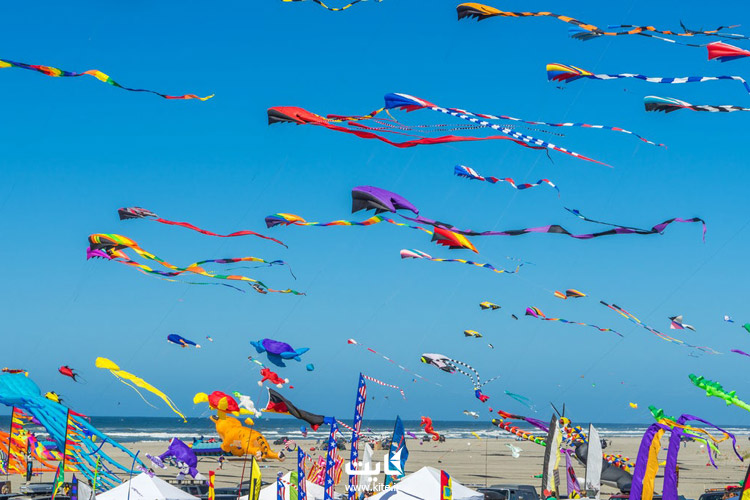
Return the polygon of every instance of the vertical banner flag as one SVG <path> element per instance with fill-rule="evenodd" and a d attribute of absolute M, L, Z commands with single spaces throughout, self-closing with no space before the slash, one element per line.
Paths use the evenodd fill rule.
<path fill-rule="evenodd" d="M 350 462 L 352 467 L 356 469 L 360 469 L 358 457 L 358 444 L 365 406 L 366 400 L 366 383 L 362 374 L 360 373 L 357 391 L 351 443 L 351 449 Z M 354 500 L 356 496 L 356 488 L 359 476 L 353 474 L 349 476 L 348 500 Z"/>

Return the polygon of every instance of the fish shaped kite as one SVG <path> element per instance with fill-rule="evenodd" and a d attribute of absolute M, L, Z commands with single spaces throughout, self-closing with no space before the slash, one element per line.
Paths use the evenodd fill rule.
<path fill-rule="evenodd" d="M 695 331 L 695 328 L 691 325 L 683 323 L 683 318 L 681 314 L 677 316 L 669 317 L 670 321 L 671 321 L 670 325 L 670 329 L 679 329 L 677 330 L 687 329 Z"/>
<path fill-rule="evenodd" d="M 540 150 L 553 150 L 580 159 L 599 164 L 603 163 L 549 142 L 512 129 L 503 120 L 517 121 L 548 126 L 578 126 L 584 128 L 595 128 L 606 129 L 632 135 L 650 144 L 657 144 L 634 133 L 618 127 L 578 123 L 560 124 L 541 122 L 531 122 L 503 115 L 493 115 L 473 112 L 458 108 L 443 107 L 417 97 L 401 93 L 386 94 L 384 106 L 366 115 L 346 116 L 334 115 L 322 116 L 298 107 L 284 106 L 268 108 L 267 112 L 269 125 L 277 123 L 293 123 L 299 125 L 312 125 L 319 126 L 335 131 L 351 134 L 364 139 L 376 139 L 396 147 L 403 148 L 420 145 L 489 140 L 509 140 L 523 147 Z M 376 129 L 357 122 L 374 119 L 378 114 L 397 109 L 407 111 L 427 109 L 467 121 L 475 126 L 492 130 L 500 135 L 480 136 L 465 136 L 451 135 L 435 137 L 422 137 L 402 142 L 395 142 L 387 137 L 374 133 Z M 405 126 L 406 130 L 419 131 L 422 125 L 410 128 Z M 398 130 L 384 130 L 400 134 L 404 134 L 403 127 Z"/>
<path fill-rule="evenodd" d="M 321 0 L 311 0 L 316 4 L 330 11 L 338 12 L 343 11 L 361 2 L 365 2 L 369 0 L 354 0 L 347 4 L 340 7 L 331 7 L 326 4 Z M 302 2 L 307 0 L 280 0 L 283 2 Z M 371 0 L 374 2 L 378 3 L 382 2 L 382 0 Z"/>
<path fill-rule="evenodd" d="M 567 320 L 562 318 L 550 318 L 546 317 L 542 311 L 538 308 L 534 307 L 527 307 L 525 315 L 528 316 L 532 316 L 532 317 L 546 321 L 559 321 L 565 323 L 591 327 L 596 329 L 602 332 L 611 332 L 623 338 L 623 335 L 616 331 L 612 329 L 608 328 L 602 328 L 596 325 L 572 321 Z"/>
<path fill-rule="evenodd" d="M 652 83 L 680 84 L 685 83 L 700 83 L 710 81 L 731 80 L 740 82 L 749 94 L 750 92 L 750 86 L 745 79 L 739 76 L 698 76 L 676 77 L 650 77 L 638 74 L 629 73 L 613 74 L 595 74 L 589 71 L 573 66 L 570 66 L 558 63 L 551 63 L 547 65 L 547 75 L 549 81 L 553 81 L 567 83 L 580 79 L 585 78 L 596 80 L 607 80 L 627 78 L 633 78 Z"/>
<path fill-rule="evenodd" d="M 120 369 L 120 367 L 109 359 L 101 357 L 97 357 L 94 364 L 97 368 L 109 370 L 119 381 L 133 389 L 140 396 L 143 401 L 152 406 L 143 396 L 138 390 L 138 388 L 144 389 L 154 394 L 160 398 L 171 408 L 173 412 L 180 416 L 184 422 L 188 422 L 186 418 L 179 410 L 171 399 L 164 393 L 141 378 L 137 376 Z"/>
<path fill-rule="evenodd" d="M 750 111 L 750 108 L 734 105 L 694 105 L 684 101 L 673 98 L 653 96 L 646 96 L 644 99 L 645 110 L 669 113 L 682 109 L 687 109 L 702 112 L 727 112 Z"/>
<path fill-rule="evenodd" d="M 202 347 L 196 343 L 177 334 L 171 334 L 167 336 L 167 341 L 174 344 L 178 345 L 183 348 L 190 347 L 188 346 L 193 346 L 197 348 Z"/>
<path fill-rule="evenodd" d="M 501 308 L 501 306 L 494 303 L 488 301 L 484 301 L 479 304 L 480 308 L 483 310 L 496 310 Z"/>
<path fill-rule="evenodd" d="M 469 337 L 480 338 L 484 336 L 480 333 L 474 330 L 464 330 L 464 332 L 463 332 L 465 337 Z"/>
<path fill-rule="evenodd" d="M 574 289 L 567 289 L 564 293 L 559 291 L 554 291 L 554 296 L 564 300 L 570 298 L 581 298 L 586 297 L 586 294 Z"/>
<path fill-rule="evenodd" d="M 239 262 L 261 262 L 270 264 L 270 262 L 254 257 L 247 257 L 227 259 L 215 259 L 196 262 L 186 267 L 178 267 L 143 249 L 134 240 L 121 235 L 96 233 L 88 237 L 89 247 L 87 251 L 87 259 L 100 258 L 117 262 L 134 267 L 145 274 L 153 274 L 166 277 L 173 277 L 187 272 L 215 279 L 238 281 L 243 281 L 257 286 L 259 291 L 267 292 L 290 293 L 296 295 L 305 295 L 302 293 L 291 289 L 275 290 L 268 287 L 262 282 L 242 275 L 229 275 L 213 274 L 206 271 L 201 265 L 205 263 L 218 263 L 223 264 Z M 130 249 L 143 258 L 154 261 L 173 271 L 171 272 L 159 271 L 130 259 L 124 251 Z M 279 263 L 283 261 L 273 261 Z"/>
<path fill-rule="evenodd" d="M 708 53 L 708 59 L 712 60 L 716 59 L 720 62 L 725 62 L 735 60 L 741 58 L 750 56 L 750 51 L 721 42 L 715 42 L 707 45 Z"/>
<path fill-rule="evenodd" d="M 287 343 L 267 338 L 261 340 L 250 342 L 255 348 L 258 353 L 266 353 L 269 360 L 274 364 L 281 367 L 286 366 L 283 361 L 288 360 L 302 361 L 301 356 L 309 350 L 309 348 L 294 349 Z"/>
<path fill-rule="evenodd" d="M 79 374 L 75 372 L 75 370 L 70 367 L 66 365 L 62 365 L 64 366 L 59 367 L 58 372 L 62 375 L 66 376 L 77 382 L 77 378 L 79 377 Z"/>
<path fill-rule="evenodd" d="M 228 234 L 220 234 L 199 228 L 187 222 L 180 222 L 164 219 L 153 212 L 143 208 L 137 207 L 125 207 L 118 209 L 118 213 L 120 220 L 142 219 L 151 220 L 159 223 L 184 227 L 203 234 L 217 237 L 226 238 L 251 235 L 275 242 L 285 247 L 288 247 L 282 242 L 274 238 L 266 236 L 256 232 L 248 230 L 239 231 Z"/>
<path fill-rule="evenodd" d="M 735 40 L 748 39 L 742 34 L 723 33 L 723 30 L 737 27 L 739 25 L 727 26 L 721 26 L 712 30 L 692 30 L 687 28 L 681 23 L 682 31 L 660 30 L 652 26 L 616 25 L 609 25 L 608 29 L 617 31 L 607 31 L 569 16 L 561 15 L 550 12 L 513 12 L 503 11 L 487 5 L 468 1 L 457 6 L 458 19 L 474 18 L 479 21 L 494 17 L 551 17 L 572 25 L 569 29 L 569 36 L 580 41 L 586 41 L 603 36 L 616 36 L 639 35 L 672 43 L 696 47 L 704 47 L 706 44 L 693 44 L 681 42 L 658 35 L 666 35 L 678 37 L 711 36 L 728 38 Z"/>
<path fill-rule="evenodd" d="M 520 268 L 519 264 L 515 270 L 511 271 L 503 269 L 498 269 L 488 263 L 479 263 L 463 259 L 448 259 L 436 258 L 418 249 L 402 249 L 400 253 L 401 259 L 423 259 L 438 262 L 454 262 L 468 264 L 488 269 L 496 273 L 503 274 L 503 273 L 512 274 L 517 273 Z"/>
<path fill-rule="evenodd" d="M 534 183 L 523 183 L 517 185 L 512 178 L 483 177 L 472 168 L 462 165 L 456 165 L 454 168 L 454 175 L 474 180 L 485 181 L 493 184 L 502 182 L 507 183 L 516 190 L 523 190 L 538 186 L 542 184 L 547 184 L 556 190 L 559 196 L 560 192 L 558 187 L 548 179 L 541 179 Z"/>
<path fill-rule="evenodd" d="M 750 357 L 750 354 L 747 353 L 741 350 L 735 349 L 731 349 L 731 352 L 735 353 L 749 357 Z"/>

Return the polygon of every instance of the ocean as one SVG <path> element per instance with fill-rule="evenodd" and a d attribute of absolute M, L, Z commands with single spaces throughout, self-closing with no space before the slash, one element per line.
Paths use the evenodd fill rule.
<path fill-rule="evenodd" d="M 202 437 L 217 437 L 213 423 L 207 418 L 190 418 L 186 424 L 178 419 L 169 418 L 135 417 L 91 417 L 92 424 L 116 441 L 123 443 L 130 443 L 138 441 L 166 441 L 175 437 L 187 442 Z M 270 441 L 283 437 L 298 439 L 302 437 L 300 429 L 303 424 L 309 430 L 307 439 L 323 439 L 328 437 L 328 429 L 323 427 L 316 431 L 310 431 L 309 426 L 295 418 L 263 417 L 255 420 L 255 429 L 261 432 Z M 493 426 L 487 421 L 481 419 L 474 421 L 433 421 L 434 429 L 448 438 L 475 438 L 473 432 L 483 438 L 507 438 L 509 434 Z M 646 425 L 640 424 L 605 423 L 594 423 L 602 437 L 640 437 L 646 429 Z M 365 420 L 362 429 L 368 434 L 376 436 L 389 437 L 393 430 L 394 420 Z M 724 429 L 738 436 L 750 436 L 750 426 L 727 425 Z M 424 434 L 420 428 L 418 420 L 404 420 L 405 429 L 420 437 Z M 11 422 L 8 416 L 0 417 L 0 430 L 7 431 Z M 46 434 L 42 428 L 29 427 L 32 431 L 42 435 Z M 522 429 L 532 431 L 532 427 L 522 422 L 517 426 Z M 349 432 L 342 428 L 345 435 Z"/>

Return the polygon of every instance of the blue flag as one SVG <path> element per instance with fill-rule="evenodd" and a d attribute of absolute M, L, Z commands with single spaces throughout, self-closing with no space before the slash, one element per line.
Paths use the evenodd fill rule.
<path fill-rule="evenodd" d="M 403 424 L 399 416 L 397 416 L 389 452 L 388 462 L 386 472 L 386 486 L 398 482 L 405 474 L 404 469 L 408 456 L 408 450 L 406 444 L 406 438 Z"/>

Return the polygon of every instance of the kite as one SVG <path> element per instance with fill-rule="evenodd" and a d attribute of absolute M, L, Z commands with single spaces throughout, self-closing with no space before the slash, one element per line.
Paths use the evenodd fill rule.
<path fill-rule="evenodd" d="M 735 396 L 736 391 L 726 392 L 720 383 L 709 380 L 701 376 L 697 376 L 693 374 L 689 374 L 689 377 L 692 383 L 697 387 L 706 391 L 706 396 L 709 397 L 714 396 L 725 400 L 727 405 L 735 405 L 747 411 L 750 411 L 750 405 Z"/>
<path fill-rule="evenodd" d="M 202 347 L 198 344 L 177 334 L 171 334 L 167 336 L 167 341 L 174 344 L 178 345 L 184 348 L 191 346 L 198 348 Z"/>
<path fill-rule="evenodd" d="M 505 389 L 504 394 L 515 400 L 528 408 L 533 411 L 536 411 L 535 408 L 530 399 L 524 396 L 510 392 Z"/>
<path fill-rule="evenodd" d="M 5 367 L 2 369 L 2 373 L 15 374 L 23 374 L 27 376 L 28 376 L 28 372 L 26 370 L 20 369 L 13 369 Z"/>
<path fill-rule="evenodd" d="M 402 370 L 412 375 L 421 380 L 428 381 L 432 382 L 439 386 L 440 384 L 433 382 L 417 373 L 404 366 L 397 363 L 389 357 L 369 347 L 367 347 L 359 343 L 355 339 L 347 339 L 347 345 L 357 345 L 378 356 L 395 365 Z M 426 361 L 422 361 L 426 363 Z"/>
<path fill-rule="evenodd" d="M 520 457 L 520 453 L 523 451 L 522 448 L 513 445 L 509 443 L 506 443 L 506 447 L 508 447 L 511 452 L 512 459 L 513 458 L 518 458 Z"/>
<path fill-rule="evenodd" d="M 572 25 L 569 29 L 569 36 L 580 41 L 587 41 L 602 36 L 640 35 L 672 43 L 696 47 L 702 47 L 707 45 L 690 44 L 663 37 L 655 34 L 683 37 L 691 37 L 700 35 L 720 37 L 738 40 L 748 38 L 740 34 L 722 33 L 723 30 L 736 27 L 739 25 L 727 26 L 721 26 L 713 30 L 700 31 L 687 29 L 681 22 L 682 32 L 675 32 L 667 30 L 659 30 L 652 26 L 616 25 L 607 27 L 616 31 L 605 31 L 591 24 L 585 23 L 574 18 L 549 12 L 512 12 L 502 11 L 493 7 L 477 3 L 471 2 L 461 4 L 457 6 L 458 19 L 469 18 L 474 18 L 479 21 L 494 17 L 552 17 Z"/>
<path fill-rule="evenodd" d="M 270 370 L 270 368 L 264 367 L 260 371 L 262 378 L 258 383 L 259 387 L 263 385 L 263 382 L 268 381 L 276 385 L 277 388 L 282 388 L 284 384 L 289 384 L 289 378 L 283 379 L 276 373 Z"/>
<path fill-rule="evenodd" d="M 479 254 L 479 252 L 475 247 L 465 236 L 452 231 L 443 227 L 435 226 L 432 241 L 436 242 L 439 245 L 445 246 L 451 249 L 467 249 Z"/>
<path fill-rule="evenodd" d="M 750 323 L 745 323 L 743 326 L 744 329 L 749 333 L 750 333 Z"/>
<path fill-rule="evenodd" d="M 61 404 L 62 404 L 63 401 L 61 397 L 56 393 L 52 391 L 48 391 L 50 392 L 45 393 L 44 397 L 49 400 L 56 403 Z"/>
<path fill-rule="evenodd" d="M 489 348 L 494 349 L 494 348 L 493 344 L 489 343 L 487 344 Z"/>
<path fill-rule="evenodd" d="M 265 412 L 292 415 L 291 416 L 304 421 L 308 423 L 314 432 L 324 423 L 325 417 L 321 415 L 313 414 L 304 410 L 299 409 L 290 401 L 274 390 L 269 388 L 268 393 L 269 399 L 267 405 L 261 411 Z"/>
<path fill-rule="evenodd" d="M 184 422 L 188 422 L 186 418 L 177 408 L 172 400 L 164 393 L 141 378 L 125 371 L 121 370 L 119 366 L 110 360 L 102 357 L 97 357 L 94 365 L 98 368 L 109 370 L 113 376 L 124 384 L 132 388 L 146 403 L 150 405 L 148 402 L 138 390 L 137 386 L 154 394 L 160 398 L 171 408 L 173 412 L 180 416 Z"/>
<path fill-rule="evenodd" d="M 423 259 L 438 262 L 454 262 L 468 264 L 485 268 L 500 274 L 504 273 L 509 274 L 516 274 L 520 268 L 521 264 L 518 265 L 515 270 L 511 271 L 503 269 L 498 269 L 488 263 L 480 263 L 463 259 L 450 259 L 436 258 L 418 249 L 402 249 L 400 253 L 401 259 Z"/>
<path fill-rule="evenodd" d="M 66 365 L 62 365 L 58 370 L 59 373 L 72 379 L 77 382 L 77 378 L 79 377 L 79 374 L 74 371 L 75 370 Z"/>
<path fill-rule="evenodd" d="M 525 183 L 517 185 L 512 178 L 485 177 L 480 175 L 473 169 L 463 165 L 456 165 L 454 168 L 454 175 L 470 179 L 489 182 L 493 184 L 503 182 L 510 184 L 515 190 L 523 190 L 543 184 L 547 184 L 557 190 L 559 195 L 559 188 L 548 179 L 542 179 L 533 184 Z"/>
<path fill-rule="evenodd" d="M 269 360 L 274 364 L 281 367 L 286 366 L 283 360 L 294 360 L 301 362 L 301 355 L 307 352 L 310 348 L 302 348 L 295 350 L 287 343 L 267 338 L 261 340 L 250 342 L 255 348 L 258 353 L 266 353 Z"/>
<path fill-rule="evenodd" d="M 636 403 L 630 402 L 629 405 L 631 408 L 636 409 L 638 408 L 638 404 Z"/>
<path fill-rule="evenodd" d="M 733 105 L 694 105 L 684 101 L 673 98 L 669 98 L 654 96 L 647 96 L 643 99 L 646 111 L 658 111 L 668 113 L 682 109 L 689 109 L 694 111 L 713 112 L 725 112 L 750 111 L 750 108 Z"/>
<path fill-rule="evenodd" d="M 543 312 L 539 309 L 535 307 L 527 307 L 525 315 L 530 316 L 546 321 L 559 321 L 565 323 L 591 327 L 596 329 L 602 332 L 611 332 L 623 338 L 623 335 L 616 331 L 612 329 L 608 328 L 602 328 L 596 325 L 583 323 L 579 322 L 570 321 L 562 318 L 549 318 L 545 316 Z"/>
<path fill-rule="evenodd" d="M 481 309 L 484 310 L 490 309 L 491 310 L 496 310 L 501 308 L 501 306 L 493 303 L 492 302 L 484 301 L 486 302 L 482 302 L 479 304 Z"/>
<path fill-rule="evenodd" d="M 669 317 L 670 321 L 671 321 L 670 325 L 670 329 L 679 329 L 677 330 L 687 329 L 695 331 L 695 328 L 691 325 L 683 323 L 682 314 L 677 316 Z"/>
<path fill-rule="evenodd" d="M 745 50 L 722 42 L 714 42 L 707 45 L 708 53 L 708 60 L 716 59 L 721 62 L 725 62 L 741 58 L 750 56 L 750 51 Z"/>
<path fill-rule="evenodd" d="M 615 74 L 596 74 L 573 66 L 569 66 L 557 63 L 551 63 L 547 65 L 547 72 L 548 80 L 567 83 L 583 78 L 587 78 L 597 80 L 608 80 L 626 78 L 634 78 L 653 83 L 679 84 L 684 83 L 698 83 L 710 81 L 727 80 L 733 80 L 742 83 L 748 93 L 750 93 L 750 86 L 743 77 L 735 76 L 699 76 L 677 77 L 650 77 L 638 74 L 627 73 Z"/>
<path fill-rule="evenodd" d="M 567 289 L 564 293 L 559 291 L 554 291 L 554 296 L 561 299 L 574 298 L 581 298 L 586 297 L 586 294 L 574 289 Z"/>
<path fill-rule="evenodd" d="M 245 230 L 235 232 L 228 234 L 219 234 L 199 228 L 187 222 L 179 222 L 161 218 L 153 212 L 143 208 L 137 207 L 125 207 L 118 209 L 118 213 L 120 220 L 140 219 L 145 219 L 164 224 L 184 227 L 206 235 L 225 238 L 252 235 L 268 240 L 273 241 L 285 247 L 288 247 L 284 243 L 276 239 L 258 233 L 253 231 Z"/>
<path fill-rule="evenodd" d="M 121 89 L 133 92 L 144 92 L 154 94 L 166 99 L 196 99 L 205 101 L 215 96 L 213 94 L 203 98 L 193 94 L 187 94 L 179 96 L 173 96 L 164 94 L 150 90 L 129 88 L 121 85 L 104 73 L 98 70 L 88 70 L 80 73 L 67 71 L 48 66 L 38 65 L 34 65 L 6 60 L 0 60 L 0 69 L 12 67 L 36 71 L 50 77 L 77 77 L 85 75 L 90 75 L 103 82 Z"/>
<path fill-rule="evenodd" d="M 494 419 L 490 422 L 499 428 L 508 432 L 522 439 L 531 441 L 543 446 L 546 446 L 546 441 L 544 438 L 535 436 L 527 432 L 522 430 L 515 426 L 510 422 L 499 419 Z"/>
<path fill-rule="evenodd" d="M 206 336 L 206 339 L 211 342 L 213 342 L 214 341 L 212 337 L 210 336 Z"/>
<path fill-rule="evenodd" d="M 250 396 L 244 395 L 236 391 L 231 393 L 238 400 L 238 405 L 242 411 L 242 409 L 247 410 L 251 415 L 252 413 L 255 417 L 259 417 L 263 414 L 256 409 L 255 405 Z"/>
<path fill-rule="evenodd" d="M 482 387 L 500 377 L 498 376 L 494 377 L 482 383 L 479 373 L 471 366 L 461 361 L 450 358 L 441 354 L 429 353 L 425 353 L 421 355 L 420 360 L 423 363 L 432 365 L 441 370 L 450 373 L 458 372 L 469 378 L 472 381 L 475 397 L 484 403 L 489 399 L 489 396 L 484 395 L 481 390 Z M 472 375 L 461 369 L 464 368 L 472 372 Z"/>
<path fill-rule="evenodd" d="M 463 332 L 466 337 L 469 337 L 480 338 L 484 336 L 480 333 L 476 331 L 472 330 L 464 330 L 464 332 Z"/>
<path fill-rule="evenodd" d="M 349 8 L 358 3 L 367 1 L 369 0 L 354 0 L 347 4 L 343 6 L 339 7 L 331 7 L 327 5 L 321 0 L 311 0 L 320 6 L 330 11 L 338 12 L 339 11 L 343 11 Z M 306 0 L 282 0 L 282 2 L 300 2 Z M 371 0 L 378 3 L 382 2 L 382 0 Z"/>
<path fill-rule="evenodd" d="M 440 434 L 434 430 L 433 424 L 431 418 L 423 416 L 422 415 L 421 420 L 420 427 L 424 427 L 424 432 L 432 436 L 432 441 L 440 441 Z"/>
<path fill-rule="evenodd" d="M 87 253 L 87 259 L 96 258 L 102 258 L 106 260 L 111 260 L 134 267 L 143 273 L 169 277 L 175 276 L 188 272 L 207 277 L 224 280 L 243 281 L 257 286 L 256 291 L 267 292 L 290 293 L 296 295 L 305 295 L 302 293 L 291 289 L 281 290 L 273 290 L 260 281 L 240 275 L 226 275 L 212 274 L 202 269 L 201 264 L 212 262 L 223 264 L 250 261 L 271 264 L 270 262 L 254 257 L 249 257 L 226 259 L 217 259 L 200 261 L 183 268 L 172 265 L 159 257 L 143 249 L 133 240 L 122 235 L 97 233 L 88 236 L 89 246 Z M 124 251 L 130 249 L 145 259 L 152 260 L 173 271 L 173 272 L 158 271 L 130 259 Z M 272 261 L 276 263 L 284 263 L 281 261 Z"/>
<path fill-rule="evenodd" d="M 728 315 L 724 315 L 724 321 L 727 322 L 732 323 L 735 321 Z"/>
<path fill-rule="evenodd" d="M 614 304 L 610 304 L 604 301 L 600 301 L 601 304 L 614 311 L 630 321 L 642 327 L 663 340 L 683 345 L 692 348 L 697 349 L 710 354 L 721 354 L 710 347 L 693 345 L 679 339 L 674 338 L 659 331 L 642 322 L 642 321 L 621 307 Z"/>
<path fill-rule="evenodd" d="M 507 117 L 479 114 L 456 108 L 446 108 L 433 104 L 428 101 L 402 93 L 391 93 L 386 95 L 384 107 L 362 116 L 347 116 L 331 115 L 324 117 L 298 107 L 271 107 L 267 111 L 269 125 L 277 123 L 293 123 L 299 125 L 310 125 L 321 126 L 334 131 L 352 134 L 358 137 L 368 139 L 376 139 L 399 148 L 413 147 L 418 145 L 437 144 L 470 141 L 495 140 L 509 140 L 523 147 L 539 150 L 554 150 L 576 158 L 604 165 L 606 164 L 548 142 L 514 130 L 501 123 L 492 123 L 491 120 L 512 119 Z M 490 129 L 501 134 L 481 137 L 451 135 L 436 137 L 417 136 L 418 138 L 400 142 L 394 142 L 386 137 L 375 133 L 372 128 L 356 122 L 372 119 L 381 112 L 388 112 L 394 109 L 412 111 L 420 109 L 428 109 L 468 121 L 474 125 Z M 631 133 L 618 128 L 600 126 L 614 130 Z M 388 130 L 387 131 L 403 135 L 403 132 Z"/>
<path fill-rule="evenodd" d="M 183 470 L 189 474 L 193 479 L 203 479 L 197 468 L 198 459 L 192 448 L 178 438 L 172 438 L 165 452 L 158 456 L 146 455 L 155 466 L 163 469 L 167 468 L 165 460 L 170 459 L 174 461 L 180 470 L 180 473 L 176 479 L 183 479 Z"/>
<path fill-rule="evenodd" d="M 463 413 L 468 416 L 471 416 L 472 418 L 477 419 L 479 418 L 479 414 L 477 412 L 465 410 L 464 409 Z"/>
<path fill-rule="evenodd" d="M 735 349 L 731 349 L 731 353 L 732 352 L 746 356 L 750 357 L 750 354 L 747 353 L 741 350 Z"/>
<path fill-rule="evenodd" d="M 230 413 L 236 416 L 243 414 L 247 414 L 252 413 L 248 410 L 240 407 L 235 399 L 231 396 L 221 391 L 215 391 L 210 394 L 202 393 L 203 392 L 195 394 L 193 401 L 194 404 L 204 403 L 208 403 L 211 410 L 216 410 L 219 415 Z"/>
<path fill-rule="evenodd" d="M 214 422 L 217 433 L 222 440 L 221 448 L 225 453 L 230 453 L 234 456 L 242 456 L 249 455 L 273 459 L 281 461 L 284 459 L 283 453 L 277 453 L 272 450 L 265 437 L 257 431 L 243 426 L 240 421 L 233 417 L 229 416 L 222 418 L 211 416 L 211 420 Z"/>

